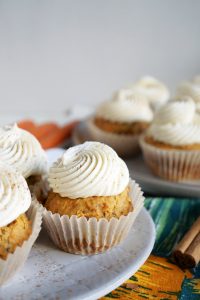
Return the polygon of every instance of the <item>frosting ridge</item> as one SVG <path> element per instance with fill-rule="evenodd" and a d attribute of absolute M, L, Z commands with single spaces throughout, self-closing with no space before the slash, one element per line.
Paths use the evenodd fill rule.
<path fill-rule="evenodd" d="M 157 110 L 159 107 L 167 102 L 170 96 L 170 93 L 168 89 L 163 83 L 159 81 L 155 78 L 151 76 L 144 76 L 139 80 L 132 85 L 131 88 L 132 89 L 139 92 L 147 98 L 150 104 L 154 110 Z"/>
<path fill-rule="evenodd" d="M 14 169 L 0 162 L 0 216 L 1 214 L 0 223 L 0 227 L 6 226 L 12 222 L 20 216 L 23 213 L 27 211 L 31 203 L 31 195 L 28 186 L 24 177 L 20 174 Z"/>
<path fill-rule="evenodd" d="M 186 96 L 190 97 L 194 100 L 196 104 L 199 104 L 200 102 L 200 76 L 196 76 L 192 81 L 185 81 L 181 83 L 177 89 L 177 96 Z"/>
<path fill-rule="evenodd" d="M 0 128 L 0 157 L 2 161 L 13 167 L 26 178 L 32 175 L 39 175 L 45 173 L 47 169 L 47 160 L 45 152 L 42 148 L 38 140 L 30 133 L 24 130 L 19 128 L 16 124 L 12 125 L 8 125 Z"/>
<path fill-rule="evenodd" d="M 110 147 L 104 144 L 97 142 L 86 142 L 80 145 L 69 148 L 57 162 L 50 168 L 49 179 L 50 186 L 55 193 L 59 193 L 63 197 L 68 197 L 72 199 L 80 198 L 84 198 L 92 196 L 111 196 L 120 194 L 127 186 L 129 182 L 129 172 L 127 167 L 123 160 L 120 159 L 115 151 Z"/>
<path fill-rule="evenodd" d="M 152 124 L 147 131 L 147 135 L 151 136 L 156 140 L 167 144 L 174 145 L 179 145 L 200 144 L 200 124 L 198 115 L 196 112 L 195 105 L 192 99 L 188 98 L 183 98 L 182 100 L 170 101 L 158 111 Z"/>
<path fill-rule="evenodd" d="M 119 122 L 130 123 L 140 121 L 151 122 L 153 118 L 153 113 L 150 107 L 146 98 L 142 95 L 140 93 L 134 92 L 130 89 L 121 89 L 113 95 L 113 98 L 109 101 L 104 102 L 97 110 L 96 115 L 97 117 L 101 117 L 108 120 L 115 122 Z"/>

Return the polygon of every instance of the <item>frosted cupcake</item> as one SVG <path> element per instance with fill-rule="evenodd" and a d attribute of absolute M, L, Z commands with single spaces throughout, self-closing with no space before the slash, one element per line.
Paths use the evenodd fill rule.
<path fill-rule="evenodd" d="M 127 235 L 138 213 L 143 205 L 144 198 L 138 185 L 133 181 L 129 179 L 129 173 L 126 165 L 118 156 L 115 151 L 108 146 L 97 142 L 86 142 L 84 144 L 70 148 L 63 155 L 50 169 L 49 176 L 49 181 L 51 189 L 45 204 L 45 209 L 43 215 L 44 224 L 52 240 L 58 247 L 67 252 L 78 254 L 93 254 L 102 252 L 120 243 Z"/>
<path fill-rule="evenodd" d="M 144 137 L 141 138 L 140 142 L 144 156 L 146 162 L 154 174 L 169 180 L 177 181 L 190 180 L 195 180 L 200 179 L 200 121 L 199 114 L 196 113 L 195 105 L 192 99 L 188 98 L 182 98 L 182 100 L 171 101 L 159 110 L 156 115 L 154 121 Z"/>
<path fill-rule="evenodd" d="M 176 94 L 177 98 L 185 97 L 189 97 L 193 99 L 195 103 L 197 111 L 200 113 L 200 76 L 196 76 L 190 81 L 185 81 L 180 84 L 177 89 L 177 93 Z"/>
<path fill-rule="evenodd" d="M 0 209 L 1 213 L 0 224 L 0 285 L 1 285 L 8 281 L 19 269 L 24 263 L 29 253 L 32 246 L 40 231 L 42 214 L 37 205 L 30 208 L 31 202 L 31 195 L 24 177 L 10 167 L 1 163 L 0 166 Z"/>
<path fill-rule="evenodd" d="M 155 112 L 157 110 L 168 101 L 170 96 L 170 93 L 168 89 L 164 84 L 153 77 L 149 76 L 145 76 L 131 86 L 130 88 L 140 93 L 145 96 L 148 100 L 150 105 Z"/>
<path fill-rule="evenodd" d="M 112 147 L 119 155 L 124 156 L 128 156 L 133 155 L 138 152 L 139 146 L 138 140 L 140 136 L 148 127 L 153 118 L 153 113 L 145 97 L 138 93 L 134 92 L 129 89 L 123 89 L 116 93 L 111 100 L 104 103 L 98 108 L 94 117 L 89 120 L 87 124 L 89 132 L 93 140 L 105 143 Z"/>
<path fill-rule="evenodd" d="M 39 183 L 41 181 L 42 177 L 47 171 L 47 160 L 45 151 L 42 148 L 38 140 L 30 133 L 18 127 L 17 124 L 12 125 L 8 125 L 0 128 L 0 159 L 5 163 L 13 167 L 26 179 L 29 186 L 33 191 L 34 185 Z M 38 187 L 37 191 L 39 197 L 40 192 Z"/>

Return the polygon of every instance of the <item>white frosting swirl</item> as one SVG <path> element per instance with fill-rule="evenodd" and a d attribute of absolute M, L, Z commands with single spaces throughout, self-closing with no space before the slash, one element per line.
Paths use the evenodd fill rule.
<path fill-rule="evenodd" d="M 181 96 L 179 97 L 186 96 L 191 97 L 196 103 L 198 106 L 200 102 L 200 81 L 199 77 L 197 77 L 193 79 L 194 80 L 190 82 L 188 81 L 182 82 L 179 86 L 177 90 L 177 96 Z"/>
<path fill-rule="evenodd" d="M 30 133 L 22 129 L 18 128 L 16 124 L 10 125 L 0 128 L 0 160 L 12 166 L 20 173 L 26 178 L 32 175 L 39 175 L 45 173 L 47 169 L 47 160 L 45 152 L 36 138 Z"/>
<path fill-rule="evenodd" d="M 155 115 L 153 123 L 156 124 L 160 124 L 162 125 L 170 123 L 173 124 L 181 123 L 182 124 L 188 124 L 192 122 L 194 117 L 195 111 L 195 105 L 192 99 L 187 97 L 183 97 L 182 99 L 168 102 L 168 104 L 162 107 Z"/>
<path fill-rule="evenodd" d="M 55 193 L 59 193 L 63 197 L 68 197 L 72 199 L 80 198 L 84 198 L 92 196 L 111 196 L 120 194 L 128 186 L 129 178 L 129 172 L 127 167 L 123 160 L 120 159 L 115 151 L 110 147 L 104 144 L 97 142 L 85 142 L 85 143 L 68 149 L 58 161 L 50 168 L 49 177 L 49 182 L 51 187 Z"/>
<path fill-rule="evenodd" d="M 148 130 L 147 135 L 151 136 L 156 140 L 167 144 L 179 146 L 184 145 L 196 144 L 200 144 L 200 124 L 198 121 L 198 117 L 195 111 L 195 104 L 191 99 L 187 98 L 180 101 L 173 101 L 169 102 L 158 111 L 155 117 L 154 121 Z"/>
<path fill-rule="evenodd" d="M 24 177 L 20 174 L 14 169 L 9 166 L 0 163 L 0 227 L 6 226 L 12 222 L 16 219 L 23 213 L 27 211 L 31 203 L 31 195 L 28 186 Z"/>
<path fill-rule="evenodd" d="M 153 118 L 153 113 L 150 107 L 146 98 L 140 94 L 132 91 L 131 89 L 123 89 L 114 94 L 112 100 L 103 103 L 97 110 L 96 115 L 110 121 L 117 122 L 130 123 L 139 121 L 151 122 Z"/>
<path fill-rule="evenodd" d="M 147 97 L 148 100 L 153 109 L 156 110 L 162 105 L 166 103 L 168 100 L 170 96 L 170 93 L 167 87 L 161 82 L 154 78 L 150 76 L 146 76 L 142 78 L 130 87 L 134 90 L 137 91 L 146 97 Z"/>

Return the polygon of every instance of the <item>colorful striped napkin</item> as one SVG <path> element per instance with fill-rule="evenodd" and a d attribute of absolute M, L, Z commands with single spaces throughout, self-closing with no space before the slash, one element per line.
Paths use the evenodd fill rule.
<path fill-rule="evenodd" d="M 183 270 L 173 263 L 170 256 L 174 246 L 182 237 L 199 215 L 200 211 L 200 199 L 159 198 L 146 198 L 145 205 L 149 211 L 155 223 L 157 235 L 155 245 L 152 253 L 144 265 L 140 268 L 138 272 L 117 289 L 101 299 L 102 300 L 116 299 L 123 300 L 128 300 L 132 299 L 137 300 L 152 299 L 173 300 L 177 299 L 184 300 L 200 300 L 200 263 L 196 269 L 188 270 Z"/>

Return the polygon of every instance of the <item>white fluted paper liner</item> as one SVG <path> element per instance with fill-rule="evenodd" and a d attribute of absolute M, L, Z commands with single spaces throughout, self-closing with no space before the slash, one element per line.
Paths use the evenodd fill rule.
<path fill-rule="evenodd" d="M 127 156 L 132 156 L 136 155 L 139 151 L 140 150 L 139 145 L 139 139 L 140 135 L 128 134 L 119 134 L 107 132 L 102 130 L 95 125 L 93 121 L 93 118 L 91 118 L 86 121 L 86 126 L 87 124 L 88 131 L 93 141 L 94 140 L 106 144 L 113 148 L 118 154 L 120 156 L 129 157 Z"/>
<path fill-rule="evenodd" d="M 200 151 L 196 150 L 169 150 L 161 149 L 155 146 L 149 144 L 145 142 L 144 135 L 140 139 L 140 144 L 143 154 L 146 163 L 155 175 L 168 180 L 175 181 L 198 180 L 200 179 Z"/>
<path fill-rule="evenodd" d="M 119 219 L 115 218 L 108 220 L 102 218 L 98 220 L 95 218 L 91 218 L 87 219 L 84 217 L 71 216 L 70 218 L 67 216 L 60 216 L 58 213 L 54 214 L 44 208 L 43 213 L 43 223 L 50 237 L 56 246 L 67 252 L 75 254 L 89 255 L 99 253 L 111 248 L 112 247 L 117 245 L 125 239 L 136 217 L 143 206 L 144 200 L 143 194 L 138 184 L 137 184 L 132 180 L 130 180 L 130 195 L 134 209 L 126 216 L 121 216 Z"/>
<path fill-rule="evenodd" d="M 28 219 L 31 220 L 32 224 L 32 232 L 30 236 L 26 242 L 25 240 L 23 244 L 21 247 L 17 247 L 14 253 L 11 253 L 8 255 L 6 260 L 0 259 L 0 286 L 1 286 L 8 282 L 23 266 L 26 260 L 35 241 L 38 236 L 41 229 L 42 217 L 42 210 L 36 199 L 33 199 L 32 203 L 27 213 Z"/>

